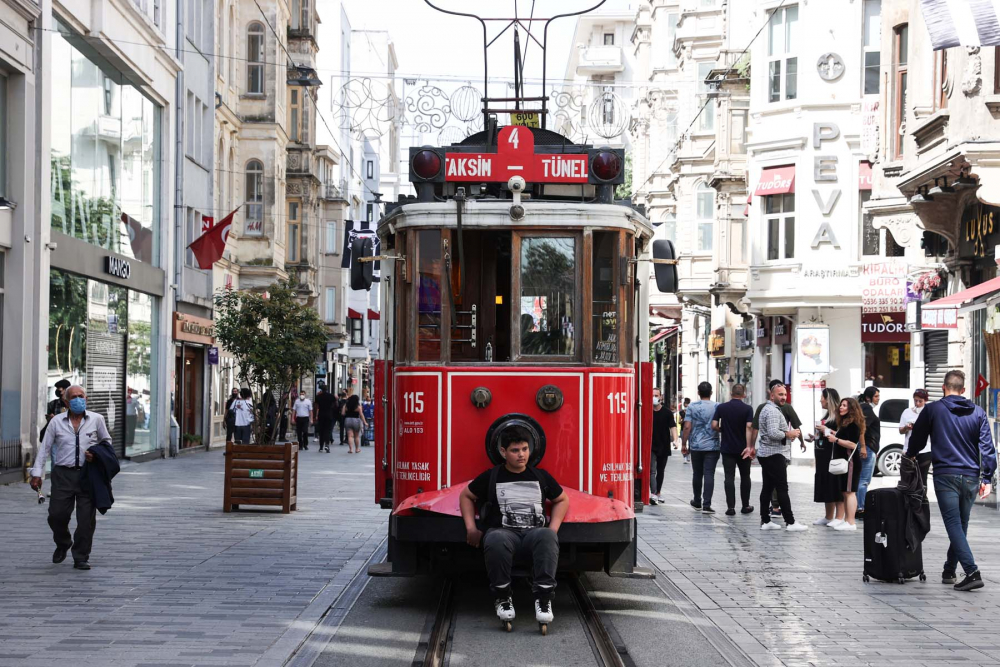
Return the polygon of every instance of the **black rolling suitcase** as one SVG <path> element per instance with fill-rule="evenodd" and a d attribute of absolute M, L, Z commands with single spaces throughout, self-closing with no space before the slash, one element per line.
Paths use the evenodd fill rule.
<path fill-rule="evenodd" d="M 914 551 L 907 547 L 904 530 L 907 512 L 905 494 L 896 488 L 884 488 L 870 491 L 866 494 L 864 518 L 864 568 L 863 581 L 867 583 L 871 577 L 886 582 L 904 583 L 907 578 L 919 577 L 922 582 L 926 580 L 922 563 L 922 545 L 918 544 Z"/>

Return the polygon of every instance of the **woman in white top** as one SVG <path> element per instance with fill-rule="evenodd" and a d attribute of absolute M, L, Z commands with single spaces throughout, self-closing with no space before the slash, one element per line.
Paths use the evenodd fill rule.
<path fill-rule="evenodd" d="M 914 391 L 913 397 L 914 407 L 905 409 L 900 418 L 899 433 L 905 435 L 903 451 L 906 452 L 914 424 L 929 399 L 929 394 L 925 389 L 920 388 Z M 928 473 L 931 465 L 931 442 L 929 437 L 926 446 L 918 453 L 917 461 L 926 494 Z"/>
<path fill-rule="evenodd" d="M 237 443 L 246 444 L 250 444 L 252 437 L 252 424 L 254 420 L 253 410 L 251 398 L 252 394 L 249 388 L 244 388 L 240 390 L 240 399 L 233 402 L 232 409 L 235 414 L 235 420 L 234 439 Z"/>

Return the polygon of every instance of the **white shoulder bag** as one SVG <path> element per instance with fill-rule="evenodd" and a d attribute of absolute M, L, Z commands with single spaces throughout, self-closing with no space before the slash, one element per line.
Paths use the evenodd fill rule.
<path fill-rule="evenodd" d="M 853 455 L 861 445 L 860 441 L 855 448 L 851 452 L 847 459 L 832 459 L 829 465 L 829 473 L 833 475 L 843 475 L 848 473 L 850 460 Z"/>

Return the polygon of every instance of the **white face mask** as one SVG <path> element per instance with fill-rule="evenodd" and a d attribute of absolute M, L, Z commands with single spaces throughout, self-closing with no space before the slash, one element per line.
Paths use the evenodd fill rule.
<path fill-rule="evenodd" d="M 663 400 L 659 397 L 653 397 L 653 406 L 657 406 L 661 405 L 662 401 Z"/>

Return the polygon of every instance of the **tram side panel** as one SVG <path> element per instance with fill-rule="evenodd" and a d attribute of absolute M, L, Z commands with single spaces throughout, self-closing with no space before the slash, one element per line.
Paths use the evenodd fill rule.
<path fill-rule="evenodd" d="M 588 451 L 587 492 L 599 498 L 615 498 L 633 507 L 635 459 L 633 414 L 634 398 L 634 375 L 629 373 L 594 372 L 589 374 L 589 421 L 587 429 Z"/>
<path fill-rule="evenodd" d="M 639 388 L 636 416 L 636 432 L 635 449 L 639 457 L 638 460 L 641 465 L 641 471 L 637 468 L 635 472 L 635 483 L 639 485 L 638 492 L 635 497 L 645 505 L 649 504 L 651 469 L 652 424 L 653 416 L 652 392 L 654 383 L 654 370 L 652 362 L 638 362 L 636 366 Z"/>
<path fill-rule="evenodd" d="M 442 468 L 444 438 L 443 427 L 443 372 L 439 370 L 411 369 L 396 369 L 393 374 L 395 386 L 393 412 L 396 444 L 393 453 L 393 505 L 398 506 L 401 501 L 417 494 L 441 489 L 444 483 Z"/>
<path fill-rule="evenodd" d="M 381 360 L 375 360 L 375 392 L 374 397 L 375 405 L 374 424 L 375 488 L 375 503 L 387 508 L 387 500 L 393 496 L 393 480 L 392 413 L 393 403 L 391 399 L 392 373 L 392 362 Z"/>

